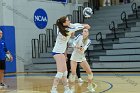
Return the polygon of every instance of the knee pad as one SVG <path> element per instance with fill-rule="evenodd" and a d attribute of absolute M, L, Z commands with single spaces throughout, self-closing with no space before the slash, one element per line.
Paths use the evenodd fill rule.
<path fill-rule="evenodd" d="M 72 75 L 71 73 L 70 78 L 71 83 L 72 82 L 75 82 L 76 75 Z"/>
<path fill-rule="evenodd" d="M 63 74 L 64 77 L 67 77 L 68 71 L 65 71 Z"/>
<path fill-rule="evenodd" d="M 57 72 L 56 76 L 54 77 L 61 79 L 63 75 L 63 73 L 61 72 Z"/>
<path fill-rule="evenodd" d="M 91 79 L 89 80 L 93 79 L 93 74 L 88 74 L 88 79 Z"/>

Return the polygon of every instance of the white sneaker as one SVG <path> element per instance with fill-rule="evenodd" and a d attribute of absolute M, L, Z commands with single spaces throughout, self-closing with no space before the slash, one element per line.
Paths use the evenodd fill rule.
<path fill-rule="evenodd" d="M 80 77 L 78 80 L 79 83 L 83 83 L 83 81 Z"/>
<path fill-rule="evenodd" d="M 91 83 L 90 86 L 89 84 L 87 88 L 90 92 L 94 93 L 92 92 L 95 92 L 95 90 L 92 85 Z"/>
<path fill-rule="evenodd" d="M 65 90 L 64 93 L 73 93 L 70 89 L 69 90 Z"/>
<path fill-rule="evenodd" d="M 70 87 L 68 87 L 64 89 L 64 93 L 72 93 L 72 91 L 68 88 Z"/>
<path fill-rule="evenodd" d="M 67 79 L 67 82 L 69 82 L 69 79 Z"/>
<path fill-rule="evenodd" d="M 3 83 L 0 83 L 0 88 L 8 88 L 9 86 Z"/>
<path fill-rule="evenodd" d="M 1 89 L 4 87 L 0 86 L 0 90 Z"/>
<path fill-rule="evenodd" d="M 49 92 L 54 93 L 58 93 L 56 88 L 54 88 Z"/>
<path fill-rule="evenodd" d="M 75 93 L 75 89 L 71 89 L 71 93 Z"/>
<path fill-rule="evenodd" d="M 75 85 L 71 87 L 71 93 L 75 93 Z"/>
<path fill-rule="evenodd" d="M 72 73 L 69 78 L 70 82 L 75 82 L 76 75 L 72 75 Z"/>
<path fill-rule="evenodd" d="M 79 86 L 82 86 L 83 83 L 78 83 Z"/>

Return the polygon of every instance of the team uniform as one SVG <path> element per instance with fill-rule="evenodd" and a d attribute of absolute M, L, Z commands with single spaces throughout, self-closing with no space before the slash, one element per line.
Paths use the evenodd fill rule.
<path fill-rule="evenodd" d="M 0 39 L 0 68 L 1 70 L 5 70 L 5 60 L 6 52 L 8 51 L 6 45 L 4 41 Z"/>
<path fill-rule="evenodd" d="M 67 28 L 67 31 L 69 31 L 68 36 L 64 37 L 66 36 L 63 36 L 59 31 L 56 39 L 56 42 L 52 52 L 53 52 L 53 55 L 57 54 L 61 54 L 65 53 L 67 47 L 67 43 L 71 36 L 70 33 L 83 29 L 85 27 L 81 24 L 77 23 L 73 24 L 70 24 L 69 28 Z"/>
<path fill-rule="evenodd" d="M 86 61 L 85 64 L 87 64 L 87 63 L 84 52 L 89 46 L 91 44 L 91 40 L 89 39 L 87 39 L 84 43 L 83 40 L 83 35 L 79 34 L 75 39 L 74 44 L 73 42 L 74 50 L 72 54 L 71 59 L 71 60 L 77 62 L 81 62 Z M 88 87 L 89 92 L 93 92 L 91 93 L 95 92 L 95 91 L 93 87 L 92 83 L 89 83 L 87 89 Z M 71 74 L 70 80 L 72 81 L 70 82 L 75 82 L 76 75 Z M 93 79 L 93 75 L 92 72 L 88 74 L 88 79 L 91 80 Z M 85 50 L 84 51 L 80 51 L 77 47 L 76 49 L 76 46 L 81 47 Z M 75 91 L 74 87 L 72 87 L 72 91 Z"/>
<path fill-rule="evenodd" d="M 85 51 L 89 46 L 91 44 L 91 40 L 89 38 L 84 45 L 83 40 L 83 35 L 79 34 L 75 39 L 75 41 L 73 43 L 74 46 L 78 45 L 79 46 L 84 48 Z M 76 48 L 75 47 L 71 57 L 71 60 L 78 62 L 86 61 L 85 54 L 83 53 L 79 53 L 79 50 Z"/>

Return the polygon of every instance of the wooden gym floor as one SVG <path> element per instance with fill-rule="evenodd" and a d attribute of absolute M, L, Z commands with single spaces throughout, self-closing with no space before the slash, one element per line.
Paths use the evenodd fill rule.
<path fill-rule="evenodd" d="M 107 72 L 102 73 L 96 72 L 98 73 L 94 73 L 94 77 L 93 84 L 95 88 L 96 86 L 96 92 L 94 93 L 140 93 L 140 73 L 138 72 L 129 72 L 129 73 L 124 72 L 119 73 L 115 72 L 107 73 Z M 14 74 L 10 73 L 12 74 L 7 74 L 5 77 L 5 83 L 9 85 L 9 88 L 5 89 L 1 88 L 0 91 L 0 93 L 51 93 L 48 91 L 50 91 L 53 81 L 53 79 L 55 75 L 55 73 L 22 73 Z M 76 92 L 74 93 L 91 93 L 86 89 L 87 85 L 86 78 L 86 74 L 81 72 L 82 78 L 84 81 L 84 83 L 78 83 L 77 81 L 75 88 Z M 58 87 L 58 91 L 59 93 L 63 93 L 63 87 L 61 82 Z"/>

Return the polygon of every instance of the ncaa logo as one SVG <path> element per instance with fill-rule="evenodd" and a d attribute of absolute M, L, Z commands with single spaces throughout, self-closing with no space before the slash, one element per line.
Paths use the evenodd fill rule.
<path fill-rule="evenodd" d="M 36 26 L 40 29 L 44 29 L 47 25 L 48 21 L 48 17 L 46 12 L 44 12 L 46 11 L 40 8 L 36 10 L 34 14 L 34 22 Z"/>

